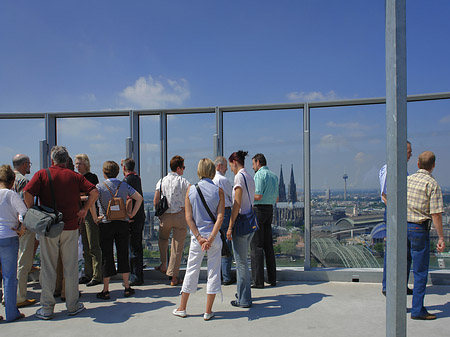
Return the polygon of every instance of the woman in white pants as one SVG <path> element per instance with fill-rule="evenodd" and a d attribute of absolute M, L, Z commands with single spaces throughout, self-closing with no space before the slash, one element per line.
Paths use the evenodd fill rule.
<path fill-rule="evenodd" d="M 179 307 L 173 310 L 173 315 L 181 317 L 187 317 L 186 308 L 189 296 L 197 290 L 199 275 L 202 262 L 204 256 L 207 250 L 207 259 L 208 277 L 206 290 L 207 294 L 206 310 L 204 314 L 204 320 L 210 320 L 214 315 L 212 308 L 215 297 L 217 293 L 221 293 L 221 280 L 220 276 L 221 264 L 221 254 L 222 242 L 218 234 L 223 220 L 225 204 L 223 190 L 216 186 L 212 181 L 215 175 L 215 165 L 209 158 L 204 158 L 199 161 L 197 173 L 200 179 L 199 183 L 194 186 L 190 186 L 185 201 L 186 220 L 189 226 L 191 234 L 191 239 L 188 262 L 186 272 L 181 291 L 181 302 Z M 216 221 L 214 222 L 204 205 L 196 187 L 199 187 L 209 209 Z"/>

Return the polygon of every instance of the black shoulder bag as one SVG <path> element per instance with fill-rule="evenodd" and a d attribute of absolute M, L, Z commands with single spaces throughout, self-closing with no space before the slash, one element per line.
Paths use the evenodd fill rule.
<path fill-rule="evenodd" d="M 163 178 L 161 179 L 160 188 L 160 198 L 155 208 L 155 216 L 159 216 L 158 217 L 164 214 L 165 212 L 169 207 L 167 199 L 162 193 L 162 186 Z"/>
<path fill-rule="evenodd" d="M 48 176 L 53 202 L 53 209 L 42 205 L 34 205 L 28 209 L 25 215 L 23 225 L 32 232 L 42 236 L 53 238 L 61 234 L 64 228 L 63 214 L 57 210 L 56 206 L 56 202 L 52 178 L 49 170 L 47 167 L 46 171 Z"/>
<path fill-rule="evenodd" d="M 221 229 L 219 230 L 222 243 L 222 249 L 221 256 L 225 257 L 229 257 L 233 255 L 232 254 L 229 248 L 226 237 L 223 231 Z M 196 183 L 195 186 L 202 202 L 210 217 L 214 224 L 216 223 L 216 219 L 213 214 L 209 208 L 199 187 Z"/>

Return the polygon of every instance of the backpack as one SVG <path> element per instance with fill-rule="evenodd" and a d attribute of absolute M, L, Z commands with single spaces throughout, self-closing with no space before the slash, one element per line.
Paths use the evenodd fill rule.
<path fill-rule="evenodd" d="M 117 220 L 125 220 L 127 216 L 127 214 L 125 204 L 122 198 L 117 196 L 122 182 L 120 182 L 118 186 L 115 194 L 113 194 L 111 190 L 105 182 L 104 183 L 110 193 L 112 197 L 109 201 L 108 204 L 106 212 L 106 218 L 108 221 Z"/>

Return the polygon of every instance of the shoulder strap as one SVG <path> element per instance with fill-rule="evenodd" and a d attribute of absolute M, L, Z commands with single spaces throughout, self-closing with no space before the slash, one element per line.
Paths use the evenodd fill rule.
<path fill-rule="evenodd" d="M 53 201 L 53 205 L 54 213 L 57 214 L 58 212 L 56 206 L 56 200 L 54 190 L 52 178 L 49 168 L 46 168 L 46 170 L 48 177 L 51 190 L 52 197 Z"/>
<path fill-rule="evenodd" d="M 106 183 L 105 181 L 104 184 L 106 186 L 112 197 L 117 197 L 117 195 L 119 191 L 120 186 L 122 182 L 123 181 L 120 181 L 115 194 L 113 194 L 111 190 Z"/>
<path fill-rule="evenodd" d="M 246 187 L 249 200 L 249 201 L 251 205 L 252 208 L 253 206 L 251 202 L 251 199 L 249 193 L 247 183 L 245 177 L 245 176 L 241 171 L 242 176 L 243 176 Z"/>
<path fill-rule="evenodd" d="M 164 177 L 161 178 L 160 187 L 160 198 L 161 200 L 163 196 L 162 193 L 162 185 L 163 179 Z"/>
<path fill-rule="evenodd" d="M 198 187 L 198 183 L 196 183 L 195 186 L 202 202 L 208 213 L 210 217 L 214 224 L 216 221 L 216 219 L 208 206 L 206 202 L 199 186 Z"/>

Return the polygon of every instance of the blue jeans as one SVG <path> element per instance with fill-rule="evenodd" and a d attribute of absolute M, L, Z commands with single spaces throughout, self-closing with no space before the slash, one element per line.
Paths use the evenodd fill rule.
<path fill-rule="evenodd" d="M 236 262 L 237 284 L 237 301 L 238 305 L 243 306 L 252 306 L 251 291 L 251 275 L 249 270 L 248 261 L 248 254 L 250 243 L 253 237 L 254 233 L 250 233 L 245 235 L 239 236 L 233 236 L 232 240 L 233 246 L 234 257 Z"/>
<path fill-rule="evenodd" d="M 222 257 L 221 260 L 221 270 L 222 272 L 223 282 L 230 282 L 232 278 L 231 279 L 231 274 L 232 256 L 228 257 Z M 225 209 L 224 218 L 221 228 L 221 229 L 226 235 L 227 229 L 228 231 L 229 222 L 231 215 L 231 209 Z M 226 240 L 229 247 L 230 251 L 232 251 L 232 242 L 228 240 Z"/>
<path fill-rule="evenodd" d="M 411 251 L 411 244 L 408 236 L 407 243 L 407 287 L 408 285 L 411 267 L 412 260 Z M 384 259 L 383 272 L 382 287 L 382 291 L 386 291 L 386 269 L 387 249 L 387 244 L 385 247 Z"/>
<path fill-rule="evenodd" d="M 12 321 L 18 318 L 20 315 L 16 305 L 17 297 L 17 264 L 19 244 L 19 240 L 18 235 L 14 237 L 0 239 L 0 262 L 2 269 L 2 273 L 4 289 L 4 295 L 6 319 L 8 321 Z"/>
<path fill-rule="evenodd" d="M 427 315 L 427 311 L 423 304 L 428 276 L 430 246 L 429 233 L 427 225 L 420 225 L 412 223 L 408 223 L 408 238 L 411 243 L 411 249 L 413 265 L 414 283 L 414 289 L 411 312 L 411 316 L 415 317 Z"/>

